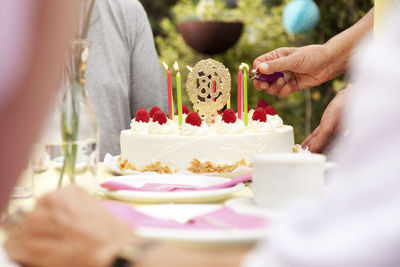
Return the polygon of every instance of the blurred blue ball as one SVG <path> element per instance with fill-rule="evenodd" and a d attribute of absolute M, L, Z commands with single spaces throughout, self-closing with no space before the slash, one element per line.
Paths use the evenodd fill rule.
<path fill-rule="evenodd" d="M 320 15 L 318 6 L 311 0 L 292 0 L 285 8 L 283 14 L 283 20 L 284 26 L 288 32 L 295 34 L 305 33 L 309 32 L 315 28 L 319 21 Z"/>

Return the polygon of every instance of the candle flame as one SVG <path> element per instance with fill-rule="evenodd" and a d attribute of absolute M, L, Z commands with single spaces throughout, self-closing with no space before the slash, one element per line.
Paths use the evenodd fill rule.
<path fill-rule="evenodd" d="M 166 71 L 170 70 L 169 69 L 168 65 L 163 61 L 162 63 Z"/>
<path fill-rule="evenodd" d="M 193 68 L 189 66 L 186 66 L 186 67 L 191 73 L 193 70 Z"/>
<path fill-rule="evenodd" d="M 175 70 L 175 71 L 179 72 L 179 66 L 177 62 L 175 62 L 173 66 Z"/>
<path fill-rule="evenodd" d="M 248 65 L 245 63 L 241 63 L 240 68 L 241 66 L 241 70 L 244 69 L 246 69 L 249 73 L 250 70 L 249 65 Z"/>

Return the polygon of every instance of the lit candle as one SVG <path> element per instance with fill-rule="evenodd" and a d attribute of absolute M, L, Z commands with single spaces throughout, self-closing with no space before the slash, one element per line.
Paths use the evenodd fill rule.
<path fill-rule="evenodd" d="M 231 107 L 231 97 L 229 94 L 229 98 L 227 104 L 227 109 L 230 109 Z"/>
<path fill-rule="evenodd" d="M 177 98 L 178 115 L 179 127 L 183 126 L 182 125 L 182 105 L 181 86 L 181 76 L 179 70 L 179 66 L 177 62 L 175 62 L 174 67 L 175 71 L 177 72 L 176 76 L 176 80 Z"/>
<path fill-rule="evenodd" d="M 193 71 L 193 68 L 189 66 L 186 66 L 186 67 L 190 73 L 191 72 Z M 194 111 L 197 112 L 197 109 L 194 108 Z"/>
<path fill-rule="evenodd" d="M 173 120 L 174 113 L 173 96 L 172 88 L 171 73 L 168 66 L 164 61 L 163 63 L 165 70 L 166 68 L 167 74 L 167 80 L 168 90 L 167 88 L 168 96 L 168 109 L 169 119 Z"/>
<path fill-rule="evenodd" d="M 247 88 L 248 78 L 248 74 L 250 70 L 248 65 L 244 63 L 242 63 L 243 69 L 243 101 L 244 123 L 247 127 L 248 123 L 248 92 Z"/>
<path fill-rule="evenodd" d="M 243 85 L 242 66 L 240 65 L 238 73 L 238 82 L 237 99 L 237 115 L 239 119 L 242 119 L 242 103 L 243 103 L 242 99 L 243 93 Z"/>

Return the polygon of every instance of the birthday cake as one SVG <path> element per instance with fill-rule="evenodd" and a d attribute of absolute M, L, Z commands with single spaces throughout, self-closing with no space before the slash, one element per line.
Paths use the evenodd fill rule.
<path fill-rule="evenodd" d="M 230 109 L 226 110 L 222 115 L 218 115 L 210 126 L 202 120 L 195 111 L 183 116 L 185 121 L 180 128 L 177 121 L 169 120 L 162 111 L 153 108 L 149 115 L 145 109 L 140 109 L 131 124 L 131 129 L 121 131 L 121 155 L 119 159 L 121 168 L 142 171 L 153 171 L 163 173 L 171 173 L 179 171 L 190 171 L 196 173 L 221 173 L 230 172 L 241 166 L 251 167 L 251 159 L 253 155 L 263 153 L 290 152 L 294 144 L 293 128 L 284 124 L 279 116 L 275 114 L 274 109 L 270 106 L 265 109 L 259 108 L 249 111 L 249 121 L 248 126 L 244 125 L 243 120 L 237 118 L 236 114 Z"/>
<path fill-rule="evenodd" d="M 174 116 L 169 104 L 168 118 L 158 107 L 153 107 L 149 112 L 144 108 L 140 108 L 131 123 L 131 129 L 122 131 L 120 139 L 121 147 L 121 154 L 119 158 L 120 170 L 128 169 L 143 172 L 152 171 L 162 173 L 172 173 L 182 171 L 187 171 L 195 173 L 225 173 L 234 171 L 241 167 L 252 167 L 251 159 L 253 155 L 264 153 L 290 152 L 294 144 L 293 127 L 284 125 L 281 118 L 276 114 L 275 109 L 264 101 L 260 100 L 255 111 L 247 108 L 247 73 L 245 69 L 238 90 L 238 113 L 229 108 L 225 109 L 225 105 L 230 106 L 231 77 L 228 70 L 219 62 L 210 59 L 201 61 L 190 71 L 186 84 L 186 90 L 196 112 L 191 112 L 180 103 L 180 81 L 177 86 L 178 104 L 178 114 Z M 180 80 L 180 75 L 177 67 L 177 76 Z M 173 99 L 170 91 L 168 99 Z"/>

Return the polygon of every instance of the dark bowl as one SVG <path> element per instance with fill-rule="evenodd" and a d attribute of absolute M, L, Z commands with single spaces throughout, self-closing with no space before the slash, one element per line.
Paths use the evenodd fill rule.
<path fill-rule="evenodd" d="M 231 22 L 209 21 L 186 21 L 178 24 L 178 30 L 182 35 L 186 43 L 193 49 L 198 52 L 209 55 L 218 54 L 224 52 L 235 45 L 239 39 L 243 31 L 244 25 L 240 22 Z"/>

